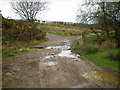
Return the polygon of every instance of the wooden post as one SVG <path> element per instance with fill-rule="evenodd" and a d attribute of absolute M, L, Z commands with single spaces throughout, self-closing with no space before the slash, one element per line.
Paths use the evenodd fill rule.
<path fill-rule="evenodd" d="M 84 31 L 83 30 L 82 34 L 83 46 L 87 45 L 86 44 L 86 32 Z"/>

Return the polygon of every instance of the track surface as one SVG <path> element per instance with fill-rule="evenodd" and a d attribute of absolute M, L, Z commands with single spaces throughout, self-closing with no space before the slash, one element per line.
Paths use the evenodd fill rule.
<path fill-rule="evenodd" d="M 36 48 L 31 51 L 15 56 L 10 58 L 10 60 L 3 62 L 3 87 L 6 88 L 6 87 L 13 88 L 110 88 L 117 87 L 118 81 L 117 83 L 118 78 L 114 74 L 109 72 L 109 73 L 105 70 L 97 66 L 90 61 L 88 60 L 81 60 L 79 57 L 78 59 L 78 55 L 72 54 L 70 50 L 70 45 L 73 40 L 80 38 L 81 37 L 63 37 L 51 34 L 47 34 L 47 36 L 45 37 L 49 38 L 49 41 L 42 44 L 42 46 L 47 47 L 45 48 L 39 49 L 41 48 Z M 39 46 L 32 46 L 35 47 L 41 47 L 41 45 L 37 45 Z"/>

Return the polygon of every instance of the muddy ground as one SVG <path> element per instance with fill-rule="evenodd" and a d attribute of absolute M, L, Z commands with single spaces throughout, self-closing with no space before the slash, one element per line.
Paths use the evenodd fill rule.
<path fill-rule="evenodd" d="M 75 54 L 71 52 L 70 47 L 71 42 L 76 39 L 81 38 L 81 36 L 79 37 L 64 37 L 58 36 L 51 34 L 47 34 L 47 36 L 45 37 L 49 38 L 49 41 L 42 44 L 43 45 L 32 46 L 33 49 L 31 51 L 9 58 L 9 60 L 5 61 L 3 61 L 3 88 L 50 88 L 111 88 L 118 87 L 118 76 L 112 72 L 105 70 L 95 65 L 95 64 L 88 60 L 82 60 L 79 55 L 75 55 Z M 39 47 L 43 47 L 44 48 L 39 48 Z"/>

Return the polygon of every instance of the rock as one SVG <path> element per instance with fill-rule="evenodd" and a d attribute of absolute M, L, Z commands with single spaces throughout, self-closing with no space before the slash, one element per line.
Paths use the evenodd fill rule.
<path fill-rule="evenodd" d="M 28 48 L 34 48 L 43 49 L 47 46 L 32 46 Z"/>
<path fill-rule="evenodd" d="M 19 69 L 18 67 L 17 71 L 21 70 Z"/>
<path fill-rule="evenodd" d="M 53 55 L 55 55 L 55 53 L 50 54 Z"/>
<path fill-rule="evenodd" d="M 11 72 L 7 72 L 6 74 L 7 76 L 11 76 L 15 73 Z"/>
<path fill-rule="evenodd" d="M 71 44 L 68 44 L 68 46 L 71 46 Z"/>

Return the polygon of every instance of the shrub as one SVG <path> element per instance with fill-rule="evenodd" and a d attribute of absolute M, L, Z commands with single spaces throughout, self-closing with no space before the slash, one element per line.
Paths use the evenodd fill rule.
<path fill-rule="evenodd" d="M 13 23 L 13 22 L 6 19 L 2 19 L 2 28 L 4 28 L 9 29 L 14 27 L 16 25 L 14 24 Z"/>
<path fill-rule="evenodd" d="M 11 41 L 9 42 L 13 41 L 11 42 L 19 41 L 23 41 L 38 40 L 42 40 L 44 38 L 45 34 L 45 33 L 44 31 L 40 29 L 36 29 L 36 27 L 37 23 L 32 23 L 27 21 L 21 20 L 11 20 L 3 18 L 2 22 L 3 20 L 2 26 L 3 24 L 2 30 L 3 38 L 2 36 L 3 43 L 2 43 L 3 45 L 8 44 L 4 41 L 8 41 L 6 42 Z"/>
<path fill-rule="evenodd" d="M 120 56 L 119 52 L 120 50 L 108 50 L 107 53 L 107 57 L 108 57 L 114 60 L 120 60 Z"/>
<path fill-rule="evenodd" d="M 35 36 L 36 41 L 37 40 L 40 40 L 44 38 L 44 34 L 39 34 Z"/>
<path fill-rule="evenodd" d="M 89 44 L 85 46 L 84 46 L 81 44 L 79 44 L 79 41 L 77 41 L 73 43 L 71 47 L 72 51 L 81 55 L 85 55 L 98 52 L 99 50 L 99 49 Z"/>
<path fill-rule="evenodd" d="M 87 45 L 89 46 L 85 46 L 84 48 L 85 50 L 85 54 L 89 54 L 98 52 L 99 51 L 98 48 L 97 48 L 93 46 Z"/>
<path fill-rule="evenodd" d="M 111 41 L 107 40 L 102 43 L 102 48 L 105 49 L 111 49 L 116 47 L 116 44 L 114 40 Z"/>

